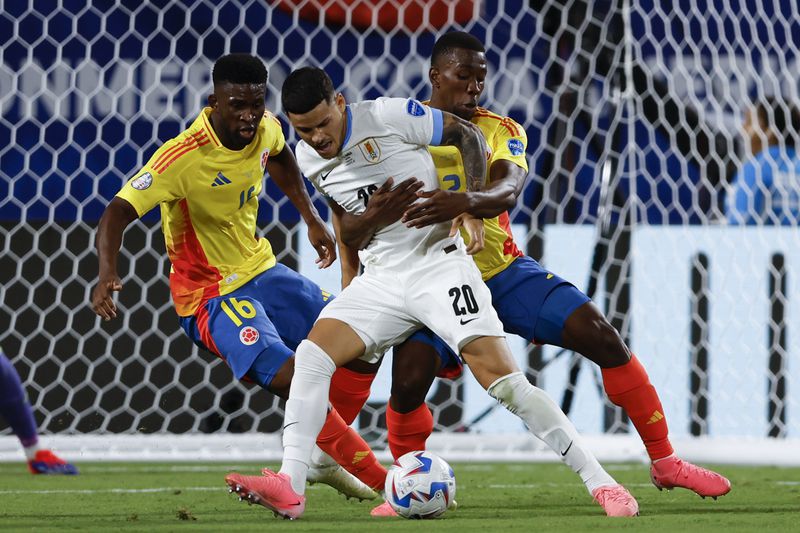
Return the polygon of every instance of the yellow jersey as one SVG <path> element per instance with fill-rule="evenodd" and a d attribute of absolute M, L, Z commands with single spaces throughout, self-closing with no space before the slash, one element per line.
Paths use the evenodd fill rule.
<path fill-rule="evenodd" d="M 275 265 L 276 259 L 268 240 L 255 236 L 258 202 L 268 158 L 283 151 L 285 140 L 278 119 L 268 112 L 261 120 L 253 141 L 238 152 L 224 147 L 215 133 L 210 122 L 211 108 L 205 108 L 188 129 L 159 148 L 143 168 L 126 183 L 117 195 L 131 204 L 140 217 L 160 203 L 162 228 L 171 265 L 170 286 L 174 305 L 179 316 L 191 316 L 203 300 L 235 291 L 254 277 Z"/>
<path fill-rule="evenodd" d="M 498 115 L 479 106 L 471 121 L 481 129 L 491 152 L 487 164 L 488 169 L 497 160 L 508 160 L 528 171 L 525 153 L 527 138 L 524 128 L 510 118 Z M 500 216 L 484 220 L 485 234 L 485 248 L 473 257 L 485 281 L 507 268 L 516 258 L 523 255 L 513 240 L 508 213 L 504 212 Z M 465 174 L 460 152 L 455 146 L 432 146 L 428 148 L 433 157 L 442 189 L 464 192 L 466 188 Z M 462 236 L 467 237 L 466 233 L 462 228 Z"/>

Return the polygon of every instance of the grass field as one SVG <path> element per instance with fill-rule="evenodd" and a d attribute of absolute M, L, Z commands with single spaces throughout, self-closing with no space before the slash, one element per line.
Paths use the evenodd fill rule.
<path fill-rule="evenodd" d="M 573 531 L 623 529 L 634 531 L 800 531 L 800 469 L 778 468 L 718 467 L 732 480 L 733 492 L 717 501 L 704 500 L 685 490 L 659 492 L 650 484 L 646 466 L 637 464 L 610 465 L 606 468 L 638 498 L 642 516 L 630 519 L 608 519 L 591 499 L 574 474 L 560 464 L 455 463 L 459 509 L 438 520 L 421 522 L 398 519 L 373 519 L 368 512 L 377 503 L 346 501 L 327 486 L 309 487 L 307 511 L 301 520 L 292 522 L 275 519 L 264 507 L 243 504 L 227 492 L 222 477 L 231 469 L 255 475 L 261 465 L 104 463 L 81 464 L 81 475 L 74 477 L 33 477 L 21 463 L 0 463 L 0 530 L 34 531 L 73 530 L 102 531 L 243 531 L 256 530 L 295 531 L 453 531 Z"/>

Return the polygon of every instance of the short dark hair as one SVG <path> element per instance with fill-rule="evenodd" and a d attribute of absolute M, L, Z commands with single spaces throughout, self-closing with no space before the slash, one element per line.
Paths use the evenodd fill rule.
<path fill-rule="evenodd" d="M 212 72 L 212 78 L 214 85 L 221 83 L 227 82 L 235 84 L 267 84 L 268 72 L 262 61 L 258 58 L 250 54 L 240 53 L 233 53 L 221 57 L 215 63 Z"/>
<path fill-rule="evenodd" d="M 797 146 L 800 140 L 798 137 L 800 134 L 800 113 L 795 106 L 782 98 L 769 96 L 755 104 L 755 110 L 759 121 L 762 126 L 771 129 L 775 134 L 778 139 L 782 139 L 785 146 L 792 147 Z"/>
<path fill-rule="evenodd" d="M 281 91 L 281 96 L 283 111 L 287 113 L 302 114 L 309 112 L 322 102 L 332 102 L 335 96 L 335 92 L 332 81 L 323 69 L 312 67 L 303 67 L 290 73 L 284 82 Z"/>
<path fill-rule="evenodd" d="M 464 49 L 478 52 L 485 53 L 485 48 L 482 42 L 477 38 L 471 34 L 461 31 L 453 31 L 444 34 L 435 43 L 432 51 L 431 60 L 432 65 L 437 64 L 440 58 L 450 53 L 456 49 Z"/>

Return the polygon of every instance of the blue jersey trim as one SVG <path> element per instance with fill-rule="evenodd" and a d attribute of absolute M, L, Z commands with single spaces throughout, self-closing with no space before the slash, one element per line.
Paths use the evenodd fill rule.
<path fill-rule="evenodd" d="M 346 115 L 346 122 L 347 120 L 346 129 L 346 133 L 340 150 L 344 148 L 347 144 L 349 140 L 351 135 L 352 125 L 352 115 L 349 104 L 345 107 Z"/>
<path fill-rule="evenodd" d="M 433 133 L 430 145 L 434 146 L 438 146 L 441 144 L 443 129 L 443 118 L 442 111 L 438 109 L 431 108 L 433 120 Z"/>

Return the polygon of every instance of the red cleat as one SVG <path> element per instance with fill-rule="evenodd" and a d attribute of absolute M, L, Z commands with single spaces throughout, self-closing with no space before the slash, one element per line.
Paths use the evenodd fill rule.
<path fill-rule="evenodd" d="M 45 449 L 37 450 L 35 457 L 27 462 L 29 471 L 33 474 L 58 475 L 76 475 L 79 473 L 77 468 L 73 465 L 65 461 L 56 455 L 52 451 Z"/>
<path fill-rule="evenodd" d="M 288 519 L 297 519 L 303 514 L 306 500 L 305 496 L 297 494 L 292 488 L 290 479 L 286 474 L 276 473 L 264 468 L 262 476 L 246 476 L 236 473 L 232 473 L 226 476 L 225 480 L 230 492 L 239 494 L 240 501 L 246 501 L 251 504 L 259 504 L 273 511 L 276 515 Z"/>
<path fill-rule="evenodd" d="M 711 497 L 715 499 L 719 496 L 727 494 L 731 490 L 730 480 L 712 471 L 682 460 L 673 455 L 655 462 L 651 467 L 651 481 L 659 490 L 666 489 L 670 490 L 676 487 L 686 488 L 693 491 L 702 497 Z"/>
<path fill-rule="evenodd" d="M 638 516 L 639 512 L 638 504 L 634 497 L 620 484 L 599 487 L 592 492 L 593 497 L 601 506 L 609 517 L 621 517 Z"/>

